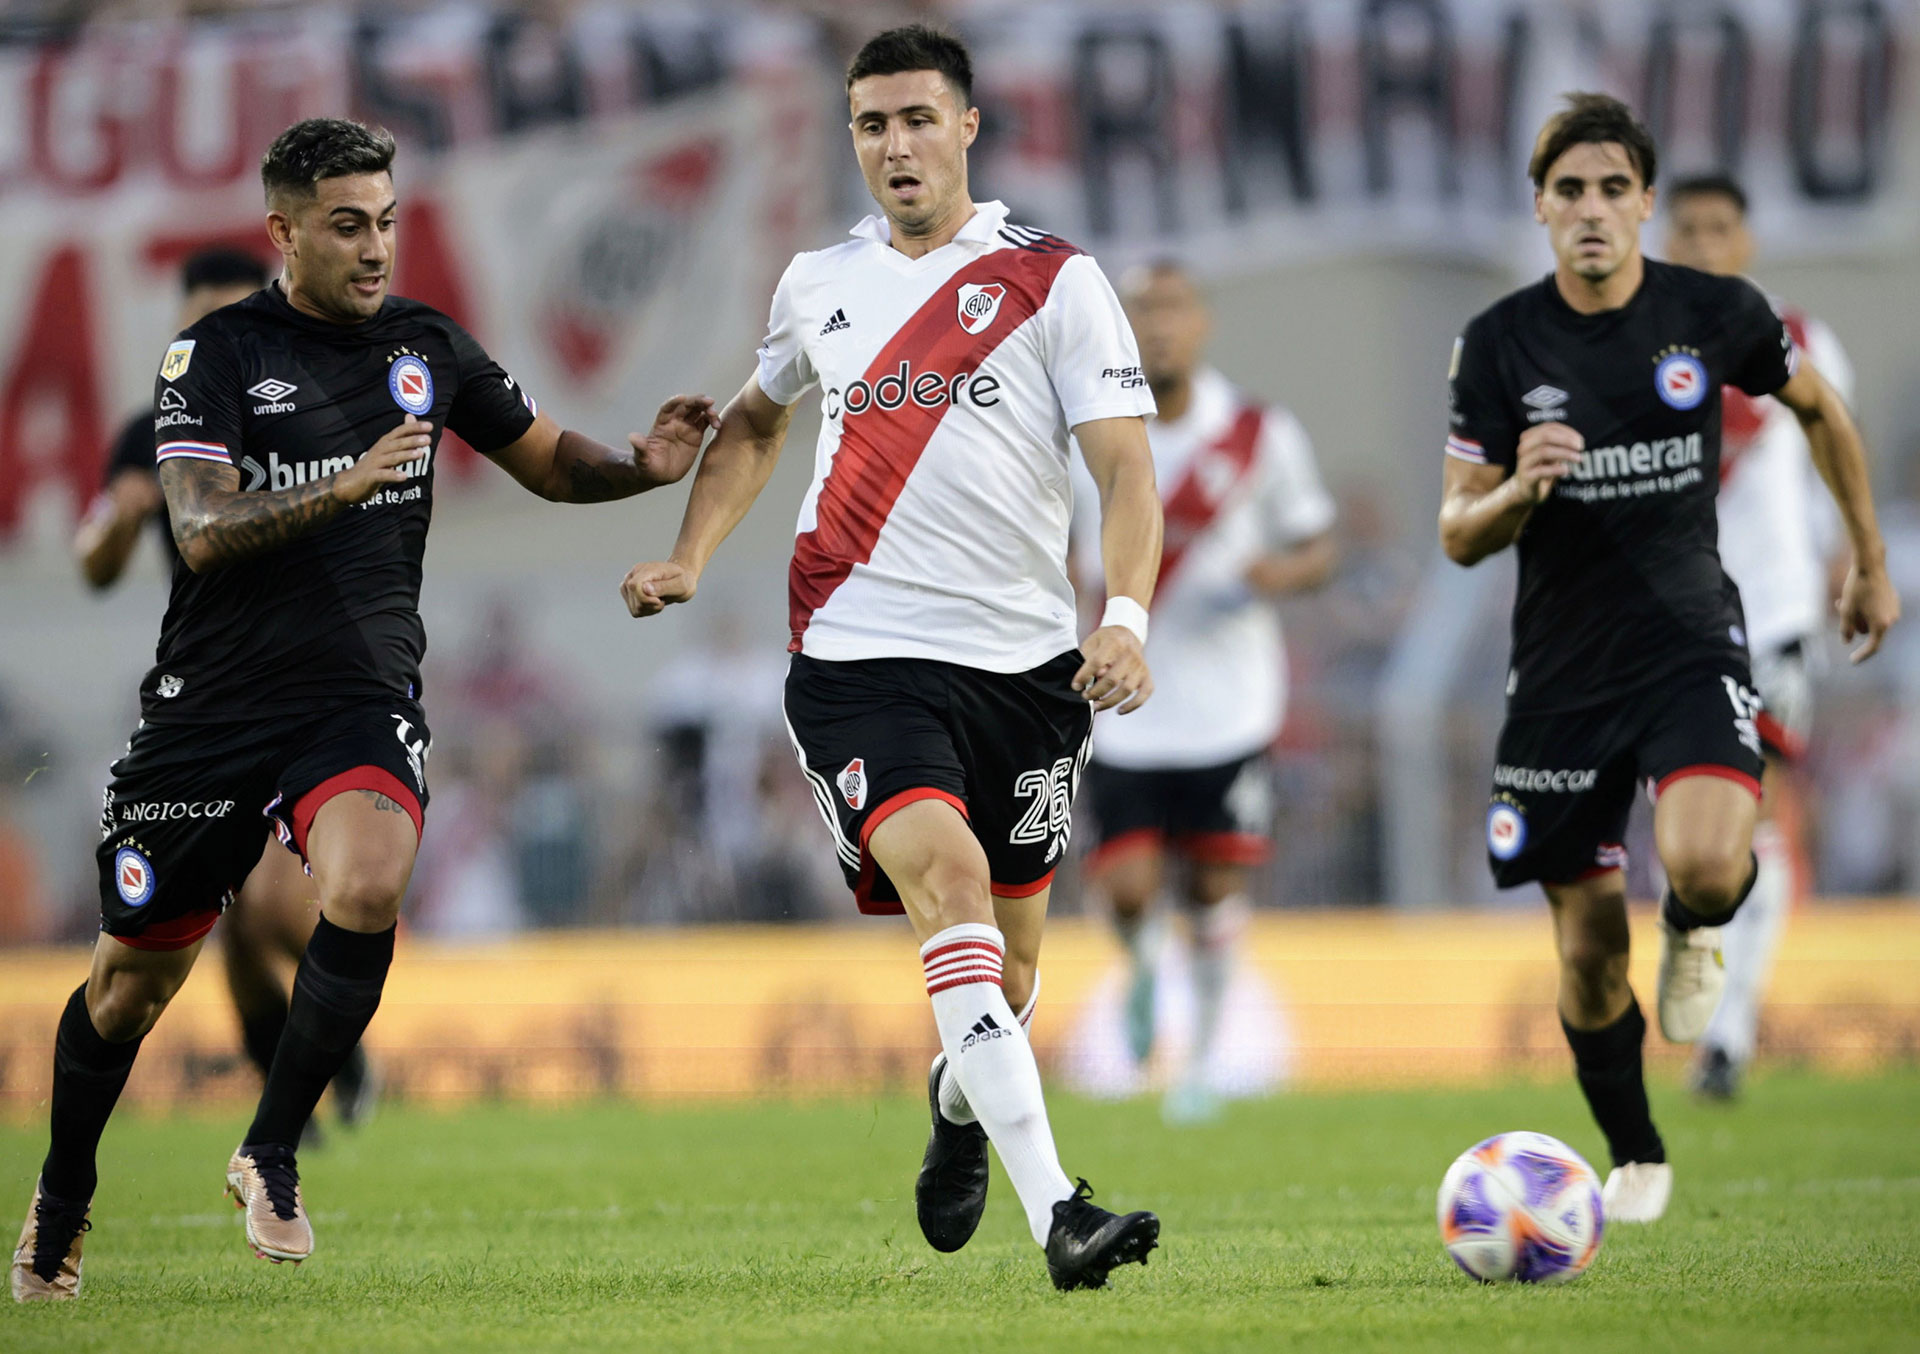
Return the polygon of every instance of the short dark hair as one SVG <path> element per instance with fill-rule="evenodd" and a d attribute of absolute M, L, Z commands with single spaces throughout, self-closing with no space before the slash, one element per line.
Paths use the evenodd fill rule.
<path fill-rule="evenodd" d="M 1602 93 L 1576 92 L 1565 95 L 1566 106 L 1547 120 L 1536 141 L 1528 172 L 1536 190 L 1544 190 L 1548 169 L 1571 147 L 1582 144 L 1620 143 L 1640 175 L 1644 188 L 1653 186 L 1658 160 L 1652 136 L 1623 101 Z"/>
<path fill-rule="evenodd" d="M 848 92 L 858 80 L 873 76 L 928 70 L 939 72 L 957 96 L 962 110 L 971 107 L 973 76 L 971 59 L 965 44 L 951 35 L 923 24 L 913 24 L 888 30 L 873 37 L 856 54 L 848 68 L 846 79 Z"/>
<path fill-rule="evenodd" d="M 333 177 L 390 172 L 396 149 L 394 138 L 384 129 L 370 129 L 360 123 L 338 118 L 310 118 L 292 125 L 273 142 L 261 160 L 261 177 L 269 202 L 279 195 L 312 196 L 319 181 Z"/>
<path fill-rule="evenodd" d="M 213 247 L 196 251 L 183 261 L 180 278 L 182 293 L 188 293 L 203 287 L 226 287 L 249 285 L 257 289 L 266 284 L 268 271 L 263 259 L 255 253 L 229 247 Z"/>
<path fill-rule="evenodd" d="M 1722 173 L 1710 173 L 1691 176 L 1675 181 L 1668 189 L 1666 195 L 1669 207 L 1687 197 L 1714 196 L 1724 197 L 1733 203 L 1743 218 L 1748 212 L 1748 197 L 1742 186 L 1732 176 Z"/>

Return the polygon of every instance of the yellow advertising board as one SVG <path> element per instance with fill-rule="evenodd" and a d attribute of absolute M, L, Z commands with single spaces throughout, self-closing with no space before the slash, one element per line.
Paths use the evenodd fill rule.
<path fill-rule="evenodd" d="M 856 1093 L 919 1086 L 937 1043 L 911 937 L 901 924 L 541 934 L 475 945 L 402 938 L 384 1002 L 368 1036 L 393 1095 L 434 1102 L 486 1098 L 555 1100 L 604 1095 L 651 1099 Z M 1244 955 L 1274 1013 L 1275 1055 L 1296 1084 L 1321 1087 L 1399 1083 L 1451 1084 L 1563 1070 L 1568 1058 L 1554 1012 L 1555 966 L 1544 908 L 1491 913 L 1263 913 L 1253 921 Z M 1760 1056 L 1858 1068 L 1920 1059 L 1920 906 L 1813 906 L 1792 919 L 1770 990 Z M 145 1044 L 127 1098 L 158 1106 L 253 1095 L 217 963 L 205 962 Z M 48 1091 L 54 1021 L 87 962 L 78 948 L 0 953 L 0 1109 L 11 1116 L 37 1115 Z M 1073 919 L 1052 928 L 1043 961 L 1044 991 L 1033 1034 L 1043 1062 L 1058 1064 L 1093 994 L 1116 983 L 1117 948 L 1099 923 Z M 1634 986 L 1650 1002 L 1657 944 L 1650 910 L 1635 913 Z M 1648 1048 L 1655 1059 L 1681 1057 L 1653 1035 Z"/>

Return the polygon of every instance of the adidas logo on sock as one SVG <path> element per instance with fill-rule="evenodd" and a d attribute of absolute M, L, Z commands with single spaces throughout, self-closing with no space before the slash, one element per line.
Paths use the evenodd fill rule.
<path fill-rule="evenodd" d="M 992 1039 L 1010 1037 L 1013 1031 L 1000 1027 L 990 1014 L 985 1014 L 975 1022 L 967 1036 L 963 1039 L 961 1047 L 963 1051 L 981 1042 Z"/>
<path fill-rule="evenodd" d="M 830 333 L 850 329 L 851 325 L 845 316 L 844 309 L 836 309 L 819 332 L 823 336 Z"/>

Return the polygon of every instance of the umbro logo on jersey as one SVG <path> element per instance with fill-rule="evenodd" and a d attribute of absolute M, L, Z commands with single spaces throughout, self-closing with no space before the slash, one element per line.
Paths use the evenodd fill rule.
<path fill-rule="evenodd" d="M 980 333 L 992 324 L 1007 290 L 1006 284 L 993 283 L 989 284 L 963 284 L 958 290 L 958 320 L 964 331 L 971 335 Z"/>
<path fill-rule="evenodd" d="M 1564 405 L 1568 397 L 1567 392 L 1544 384 L 1534 388 L 1521 397 L 1523 403 L 1532 407 L 1527 416 L 1529 422 L 1560 421 L 1565 419 Z"/>
<path fill-rule="evenodd" d="M 852 327 L 845 315 L 844 309 L 837 309 L 827 320 L 819 332 L 821 336 L 848 329 Z"/>
<path fill-rule="evenodd" d="M 266 402 L 253 407 L 253 412 L 257 415 L 270 413 L 291 412 L 296 406 L 285 398 L 297 390 L 297 386 L 274 378 L 268 378 L 250 387 L 247 393 Z"/>
<path fill-rule="evenodd" d="M 961 1045 L 963 1051 L 987 1040 L 1010 1037 L 1013 1031 L 1000 1027 L 990 1014 L 985 1014 L 975 1022 L 970 1031 L 964 1038 Z"/>

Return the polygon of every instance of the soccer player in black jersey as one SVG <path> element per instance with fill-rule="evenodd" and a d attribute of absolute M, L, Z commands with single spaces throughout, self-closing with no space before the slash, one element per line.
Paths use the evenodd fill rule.
<path fill-rule="evenodd" d="M 1652 787 L 1656 848 L 1667 875 L 1658 1004 L 1662 1033 L 1678 1043 L 1698 1038 L 1718 1001 L 1717 932 L 1749 891 L 1762 751 L 1740 600 L 1718 559 L 1716 514 L 1722 385 L 1779 398 L 1799 419 L 1844 521 L 1854 558 L 1838 607 L 1844 636 L 1865 635 L 1854 661 L 1871 656 L 1899 612 L 1871 502 L 1862 443 L 1843 401 L 1801 355 L 1763 295 L 1749 283 L 1643 259 L 1638 234 L 1654 208 L 1655 145 L 1624 104 L 1603 95 L 1578 94 L 1542 128 L 1530 164 L 1537 220 L 1547 227 L 1557 263 L 1552 275 L 1503 299 L 1471 321 L 1456 346 L 1440 535 L 1448 556 L 1467 566 L 1514 544 L 1521 554 L 1507 714 L 1497 753 L 1486 829 L 1493 872 L 1503 888 L 1538 880 L 1551 902 L 1561 966 L 1558 1006 L 1581 1086 L 1613 1154 L 1603 1200 L 1609 1221 L 1653 1221 L 1665 1210 L 1673 1177 L 1647 1105 L 1640 1058 L 1645 1024 L 1629 984 L 1622 834 L 1637 785 Z"/>
<path fill-rule="evenodd" d="M 226 900 L 258 859 L 270 826 L 308 862 L 322 912 L 296 974 L 289 1015 L 253 1123 L 226 1170 L 255 1252 L 273 1260 L 303 1260 L 313 1249 L 293 1151 L 312 1108 L 377 1009 L 428 796 L 424 765 L 430 745 L 417 670 L 425 646 L 417 604 L 439 433 L 449 427 L 532 491 L 554 501 L 595 502 L 626 497 L 682 478 L 715 420 L 710 400 L 677 396 L 663 406 L 650 433 L 617 450 L 557 426 L 459 326 L 427 306 L 387 295 L 396 223 L 392 137 L 346 121 L 313 118 L 285 131 L 263 158 L 268 234 L 285 261 L 277 282 L 189 327 L 166 351 L 156 384 L 156 456 L 181 558 L 153 669 L 142 684 L 142 720 L 108 787 L 99 852 L 103 928 L 90 977 L 67 1002 L 56 1037 L 50 1144 L 10 1274 L 16 1300 L 75 1296 L 99 1139 L 144 1035 L 179 988 Z"/>
<path fill-rule="evenodd" d="M 240 1021 L 242 1047 L 264 1079 L 283 1031 L 289 1007 L 288 974 L 303 955 L 318 914 L 297 857 L 270 843 L 235 898 L 221 931 L 223 970 Z M 147 523 L 155 523 L 170 569 L 180 561 L 155 462 L 155 414 L 150 405 L 130 418 L 111 449 L 103 488 L 75 533 L 74 550 L 83 578 L 97 590 L 118 582 Z M 230 247 L 212 247 L 189 254 L 181 266 L 180 330 L 187 328 L 214 311 L 247 298 L 268 282 L 267 268 L 259 255 Z M 357 1044 L 333 1082 L 336 1107 L 343 1122 L 354 1123 L 367 1111 L 375 1086 L 363 1047 Z"/>

